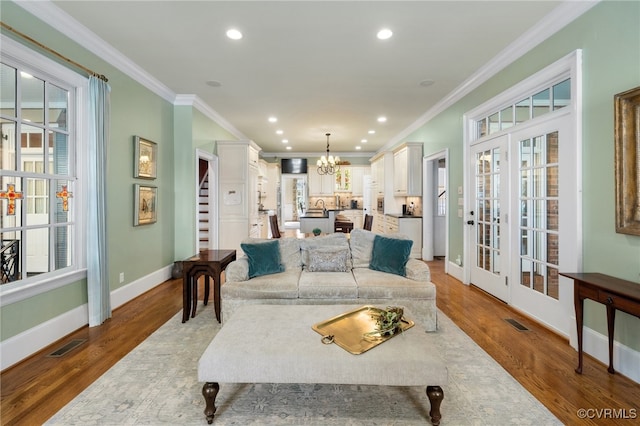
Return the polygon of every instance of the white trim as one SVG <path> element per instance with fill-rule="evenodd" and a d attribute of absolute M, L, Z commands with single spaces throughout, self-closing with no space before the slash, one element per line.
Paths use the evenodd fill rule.
<path fill-rule="evenodd" d="M 139 296 L 171 278 L 172 265 L 168 265 L 160 269 L 138 279 L 130 283 L 111 292 L 111 304 L 113 310 Z"/>
<path fill-rule="evenodd" d="M 562 3 L 530 29 L 504 49 L 426 112 L 413 123 L 383 146 L 376 152 L 384 152 L 399 143 L 422 126 L 466 96 L 506 67 L 514 62 L 535 47 L 576 19 L 600 2 L 600 0 L 593 1 L 566 1 Z"/>
<path fill-rule="evenodd" d="M 84 304 L 42 323 L 0 342 L 0 369 L 3 370 L 30 356 L 88 324 L 88 305 Z M 171 278 L 171 264 L 111 292 L 111 304 L 114 309 L 130 301 Z"/>
<path fill-rule="evenodd" d="M 468 282 L 466 283 L 463 282 L 463 277 L 464 271 L 462 267 L 457 265 L 456 263 L 447 261 L 446 263 L 445 261 L 445 267 L 449 266 L 448 267 L 448 271 L 446 271 L 448 274 L 467 285 L 468 285 Z"/>
<path fill-rule="evenodd" d="M 173 101 L 173 105 L 178 106 L 191 106 L 197 109 L 207 117 L 220 125 L 221 127 L 229 132 L 238 139 L 245 140 L 250 139 L 236 128 L 200 98 L 196 95 L 182 94 L 177 94 Z"/>
<path fill-rule="evenodd" d="M 640 352 L 633 349 L 614 340 L 613 359 L 614 370 L 623 375 L 640 384 Z M 604 364 L 603 368 L 607 368 L 609 364 L 608 341 L 608 337 L 592 329 L 585 326 L 583 329 L 583 351 Z M 577 349 L 577 330 L 573 326 L 570 334 L 571 346 Z M 576 358 L 576 367 L 577 365 L 577 356 Z M 575 324 L 575 316 L 573 319 Z"/>
<path fill-rule="evenodd" d="M 434 202 L 433 185 L 433 162 L 444 157 L 446 166 L 446 185 L 445 190 L 447 195 L 447 199 L 450 200 L 451 194 L 449 186 L 449 172 L 450 168 L 449 163 L 449 148 L 445 149 L 423 157 L 423 233 L 423 241 L 422 256 L 424 260 L 433 260 L 434 252 L 433 248 L 434 240 L 433 226 L 435 206 Z M 445 214 L 445 273 L 449 257 L 449 214 Z M 447 213 L 450 207 L 448 201 L 447 206 Z"/>
<path fill-rule="evenodd" d="M 47 321 L 39 324 L 19 334 L 0 342 L 0 369 L 4 370 L 9 367 L 32 355 L 67 335 L 88 324 L 88 305 L 84 304 Z"/>
<path fill-rule="evenodd" d="M 34 280 L 27 282 L 27 280 L 16 281 L 16 285 L 6 284 L 0 287 L 0 307 L 12 304 L 35 296 L 76 282 L 81 280 L 86 279 L 86 269 L 80 269 L 59 274 L 51 273 L 46 279 Z"/>

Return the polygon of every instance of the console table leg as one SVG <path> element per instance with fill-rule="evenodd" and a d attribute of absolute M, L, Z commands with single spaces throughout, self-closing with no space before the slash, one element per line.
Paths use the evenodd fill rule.
<path fill-rule="evenodd" d="M 429 414 L 431 418 L 431 421 L 434 426 L 439 426 L 441 418 L 440 406 L 443 399 L 444 395 L 443 391 L 440 386 L 427 386 L 426 393 L 430 402 L 431 408 Z"/>
<path fill-rule="evenodd" d="M 208 424 L 212 424 L 216 410 L 215 403 L 215 399 L 219 391 L 219 384 L 214 382 L 208 382 L 203 385 L 202 393 L 205 399 L 206 406 L 204 411 Z"/>
<path fill-rule="evenodd" d="M 614 375 L 615 371 L 613 365 L 613 345 L 615 325 L 615 308 L 609 305 L 608 304 L 606 308 L 607 312 L 608 341 L 609 359 L 609 363 L 608 372 Z"/>

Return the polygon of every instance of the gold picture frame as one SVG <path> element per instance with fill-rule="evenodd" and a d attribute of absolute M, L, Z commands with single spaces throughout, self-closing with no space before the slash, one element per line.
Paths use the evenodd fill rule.
<path fill-rule="evenodd" d="M 137 184 L 134 184 L 134 226 L 138 226 L 152 224 L 157 221 L 157 187 Z"/>
<path fill-rule="evenodd" d="M 616 211 L 616 232 L 633 235 L 640 235 L 640 87 L 614 95 L 615 149 L 615 177 Z"/>
<path fill-rule="evenodd" d="M 157 144 L 139 136 L 134 136 L 134 178 L 151 179 L 155 179 L 157 176 Z"/>

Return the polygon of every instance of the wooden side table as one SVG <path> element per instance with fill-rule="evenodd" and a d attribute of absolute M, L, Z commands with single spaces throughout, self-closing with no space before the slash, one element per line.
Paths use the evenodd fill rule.
<path fill-rule="evenodd" d="M 195 317 L 197 302 L 197 281 L 200 276 L 205 276 L 205 286 L 204 305 L 208 303 L 210 284 L 209 279 L 213 277 L 214 283 L 214 292 L 213 296 L 216 319 L 221 322 L 220 312 L 221 310 L 220 289 L 221 281 L 221 274 L 225 269 L 227 265 L 236 259 L 236 250 L 202 250 L 197 254 L 183 261 L 183 314 L 182 323 L 188 321 L 190 308 L 191 308 L 191 317 Z"/>
<path fill-rule="evenodd" d="M 583 359 L 583 311 L 584 299 L 589 299 L 606 305 L 609 352 L 609 362 L 608 373 L 615 373 L 613 365 L 613 345 L 615 322 L 615 310 L 620 310 L 640 318 L 640 284 L 599 273 L 564 273 L 559 274 L 574 280 L 574 300 L 577 328 L 578 350 L 578 366 L 575 371 L 580 374 L 582 373 Z"/>

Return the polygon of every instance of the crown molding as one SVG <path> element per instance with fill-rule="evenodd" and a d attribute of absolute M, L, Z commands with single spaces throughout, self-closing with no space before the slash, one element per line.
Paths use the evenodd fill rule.
<path fill-rule="evenodd" d="M 264 157 L 291 158 L 306 158 L 321 157 L 322 155 L 326 155 L 326 151 L 320 152 L 292 152 L 288 151 L 284 152 L 265 152 L 264 151 L 260 152 L 260 157 Z M 368 158 L 374 155 L 376 152 L 354 151 L 352 152 L 335 152 L 339 157 L 344 158 Z"/>
<path fill-rule="evenodd" d="M 437 103 L 414 122 L 384 145 L 378 152 L 388 150 L 400 143 L 413 132 L 450 107 L 518 59 L 599 3 L 602 0 L 573 1 L 569 0 L 563 2 L 533 27 L 513 42 Z"/>
<path fill-rule="evenodd" d="M 174 97 L 173 104 L 176 106 L 191 106 L 197 109 L 207 117 L 217 123 L 224 129 L 240 140 L 247 140 L 249 138 L 236 128 L 229 122 L 212 108 L 196 95 L 190 94 L 179 94 Z"/>

